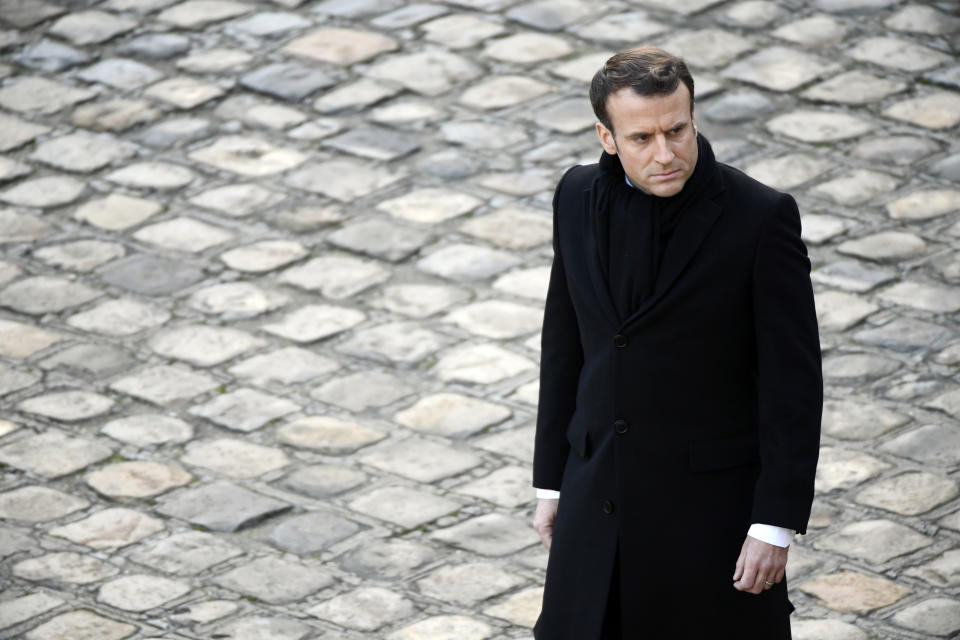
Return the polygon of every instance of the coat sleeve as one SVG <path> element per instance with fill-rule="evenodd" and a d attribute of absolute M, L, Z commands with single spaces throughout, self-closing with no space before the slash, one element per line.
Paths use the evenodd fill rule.
<path fill-rule="evenodd" d="M 553 246 L 554 254 L 546 300 L 541 339 L 540 383 L 533 465 L 533 487 L 559 490 L 563 472 L 570 447 L 566 439 L 566 428 L 574 411 L 578 380 L 583 363 L 583 354 L 575 311 L 570 297 L 559 239 L 558 214 L 561 191 L 570 171 L 558 182 L 553 201 Z"/>
<path fill-rule="evenodd" d="M 761 467 L 754 494 L 752 521 L 789 528 L 801 533 L 805 532 L 814 496 L 814 483 L 819 446 L 823 393 L 820 345 L 807 250 L 800 237 L 800 218 L 795 199 L 783 193 L 759 237 L 753 272 L 753 313 L 756 336 L 758 387 L 758 427 Z"/>

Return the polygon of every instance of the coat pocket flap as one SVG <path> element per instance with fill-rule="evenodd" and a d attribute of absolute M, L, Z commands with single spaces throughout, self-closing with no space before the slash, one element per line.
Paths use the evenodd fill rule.
<path fill-rule="evenodd" d="M 706 471 L 721 470 L 759 462 L 759 452 L 758 443 L 755 437 L 749 434 L 739 436 L 716 439 L 692 441 L 689 446 L 689 461 L 692 471 Z"/>
<path fill-rule="evenodd" d="M 571 422 L 567 429 L 566 434 L 567 439 L 573 451 L 584 458 L 589 457 L 589 431 L 585 424 L 577 422 Z"/>

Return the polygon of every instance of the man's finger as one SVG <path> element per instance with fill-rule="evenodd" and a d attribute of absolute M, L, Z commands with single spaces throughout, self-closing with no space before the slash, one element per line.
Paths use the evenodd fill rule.
<path fill-rule="evenodd" d="M 553 532 L 558 506 L 558 500 L 554 499 L 538 499 L 534 515 L 534 519 L 533 526 L 540 536 L 542 542 L 547 550 L 550 550 L 552 543 Z"/>
<path fill-rule="evenodd" d="M 771 587 L 767 583 L 772 582 L 771 577 L 774 572 L 774 568 L 767 559 L 754 560 L 756 563 L 756 575 L 753 587 L 750 591 L 756 595 Z"/>
<path fill-rule="evenodd" d="M 544 546 L 549 550 L 552 541 L 553 529 L 552 524 L 538 523 L 534 527 L 539 535 Z"/>
<path fill-rule="evenodd" d="M 759 594 L 768 589 L 773 585 L 767 583 L 772 582 L 769 576 L 766 576 L 761 573 L 755 581 L 755 593 Z"/>
<path fill-rule="evenodd" d="M 754 586 L 756 578 L 756 568 L 751 564 L 749 564 L 744 566 L 743 574 L 739 580 L 734 583 L 735 588 L 742 591 L 750 591 Z"/>
<path fill-rule="evenodd" d="M 740 590 L 755 594 L 759 593 L 763 588 L 763 582 L 759 575 L 752 571 L 748 568 L 745 572 L 745 579 L 742 579 L 740 583 Z M 749 583 L 746 579 L 749 578 Z"/>
<path fill-rule="evenodd" d="M 740 573 L 739 580 L 735 579 L 734 587 L 741 591 L 747 591 L 754 594 L 760 594 L 763 590 L 773 587 L 766 582 L 776 583 L 783 579 L 786 560 L 786 550 L 752 538 L 748 535 L 741 550 L 737 573 Z"/>
<path fill-rule="evenodd" d="M 552 538 L 553 530 L 551 526 L 539 532 L 542 542 L 547 550 L 549 551 L 550 547 L 552 543 Z"/>
<path fill-rule="evenodd" d="M 742 549 L 735 566 L 735 572 L 733 576 L 733 581 L 735 582 L 741 579 L 743 574 L 744 564 L 744 553 L 743 549 Z"/>

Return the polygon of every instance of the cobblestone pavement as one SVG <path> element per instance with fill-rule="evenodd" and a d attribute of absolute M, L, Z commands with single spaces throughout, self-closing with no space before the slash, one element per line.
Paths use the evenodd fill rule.
<path fill-rule="evenodd" d="M 546 556 L 532 528 L 531 464 L 541 310 L 550 258 L 551 187 L 565 167 L 599 157 L 585 83 L 612 50 L 652 42 L 687 57 L 697 76 L 699 121 L 722 159 L 797 197 L 812 258 L 828 385 L 817 499 L 811 532 L 793 545 L 789 568 L 797 639 L 954 637 L 960 630 L 959 388 L 960 154 L 960 12 L 956 4 L 873 0 L 533 0 L 456 0 L 415 4 L 394 0 L 78 0 L 0 0 L 0 308 L 0 558 L 0 637 L 33 640 L 105 640 L 141 638 L 472 640 L 528 637 L 539 608 Z"/>

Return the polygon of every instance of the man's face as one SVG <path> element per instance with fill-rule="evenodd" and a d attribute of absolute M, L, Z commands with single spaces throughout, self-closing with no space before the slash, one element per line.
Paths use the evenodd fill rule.
<path fill-rule="evenodd" d="M 689 89 L 681 82 L 677 89 L 670 95 L 639 95 L 630 87 L 622 88 L 609 96 L 606 107 L 615 132 L 612 132 L 600 122 L 596 125 L 602 146 L 607 153 L 618 155 L 627 176 L 635 187 L 658 197 L 668 197 L 679 193 L 693 172 L 698 156 L 695 123 L 692 112 Z"/>

